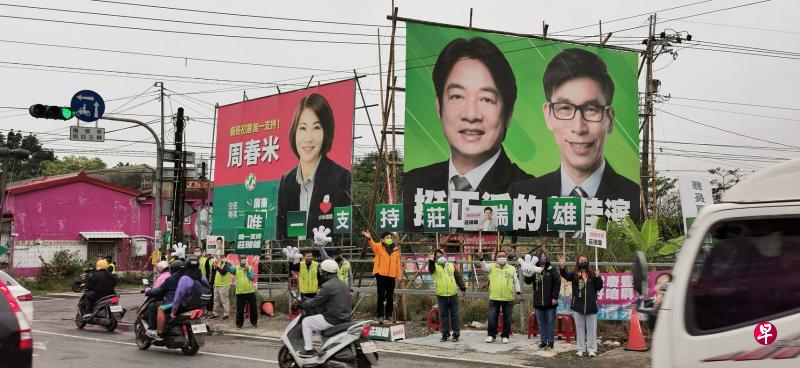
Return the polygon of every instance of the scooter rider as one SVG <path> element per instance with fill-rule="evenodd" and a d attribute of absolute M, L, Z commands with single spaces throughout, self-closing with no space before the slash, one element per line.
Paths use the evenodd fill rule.
<path fill-rule="evenodd" d="M 109 263 L 104 259 L 96 262 L 96 270 L 89 278 L 86 283 L 86 291 L 83 296 L 83 302 L 82 309 L 84 318 L 85 317 L 91 316 L 94 303 L 98 300 L 106 296 L 115 294 L 115 287 L 117 283 L 116 276 L 107 270 Z"/>
<path fill-rule="evenodd" d="M 158 287 L 150 289 L 145 293 L 147 297 L 162 298 L 162 302 L 153 308 L 157 309 L 153 315 L 155 319 L 152 316 L 148 322 L 150 325 L 146 333 L 148 337 L 155 339 L 161 339 L 158 335 L 163 329 L 166 319 L 166 314 L 162 307 L 164 305 L 171 305 L 173 299 L 180 279 L 184 274 L 184 262 L 180 260 L 174 260 L 170 265 L 170 276 Z M 152 329 L 157 325 L 157 330 Z"/>
<path fill-rule="evenodd" d="M 309 357 L 317 354 L 313 347 L 312 338 L 313 331 L 321 331 L 351 321 L 351 301 L 348 286 L 336 276 L 339 268 L 335 260 L 329 259 L 321 262 L 320 269 L 322 283 L 316 296 L 301 302 L 300 307 L 308 312 L 316 311 L 322 313 L 306 316 L 302 322 L 302 327 L 305 350 L 299 355 Z"/>

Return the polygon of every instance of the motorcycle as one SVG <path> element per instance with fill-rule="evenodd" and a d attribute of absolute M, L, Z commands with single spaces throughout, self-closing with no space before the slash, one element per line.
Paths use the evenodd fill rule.
<path fill-rule="evenodd" d="M 338 325 L 321 332 L 322 344 L 318 356 L 306 357 L 300 356 L 299 352 L 303 350 L 302 319 L 306 317 L 306 310 L 301 310 L 299 316 L 293 319 L 286 328 L 281 337 L 283 345 L 278 354 L 278 363 L 280 368 L 299 367 L 339 367 L 343 368 L 356 367 L 370 367 L 378 362 L 377 345 L 368 339 L 371 321 L 353 321 Z M 295 300 L 292 308 L 298 309 L 299 300 L 296 293 L 292 290 L 291 295 Z"/>
<path fill-rule="evenodd" d="M 85 297 L 85 295 L 80 298 L 77 313 L 75 317 L 75 321 L 77 328 L 82 329 L 88 324 L 103 326 L 109 332 L 114 331 L 126 312 L 126 309 L 119 305 L 119 294 L 113 294 L 101 298 L 95 302 L 90 315 L 84 316 L 81 306 Z"/>
<path fill-rule="evenodd" d="M 199 351 L 200 347 L 204 345 L 205 335 L 208 331 L 207 326 L 202 322 L 203 308 L 194 309 L 178 315 L 173 319 L 167 321 L 165 326 L 162 340 L 155 340 L 146 335 L 147 329 L 155 329 L 155 326 L 149 326 L 147 321 L 148 319 L 146 313 L 150 310 L 151 304 L 157 302 L 155 298 L 147 297 L 138 310 L 137 316 L 133 326 L 137 347 L 141 350 L 147 350 L 151 345 L 165 347 L 169 349 L 181 349 L 182 353 L 189 356 L 194 355 Z M 145 278 L 144 285 L 149 284 Z"/>
<path fill-rule="evenodd" d="M 85 291 L 85 284 L 88 279 L 91 275 L 94 270 L 95 269 L 91 267 L 86 267 L 81 274 L 73 279 L 71 289 L 73 292 L 78 293 Z"/>

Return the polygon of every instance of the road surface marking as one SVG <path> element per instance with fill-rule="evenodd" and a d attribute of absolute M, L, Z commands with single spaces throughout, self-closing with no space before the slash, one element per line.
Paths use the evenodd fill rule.
<path fill-rule="evenodd" d="M 485 361 L 456 357 L 439 356 L 431 354 L 409 352 L 379 349 L 378 351 L 383 353 L 390 354 L 403 355 L 421 357 L 443 360 L 459 361 L 473 363 L 485 363 Z M 281 342 L 280 338 L 258 336 L 230 333 L 226 333 L 221 336 L 232 336 L 237 337 L 259 339 L 264 340 Z M 508 367 L 529 368 L 534 368 L 536 367 L 525 365 L 520 365 L 508 363 L 501 364 Z"/>
<path fill-rule="evenodd" d="M 39 333 L 48 335 L 52 335 L 64 337 L 80 339 L 98 342 L 110 343 L 123 345 L 136 346 L 135 343 L 126 342 L 100 339 L 59 333 L 37 330 L 33 330 L 34 333 Z M 198 354 L 228 358 L 232 358 L 274 364 L 278 364 L 278 362 L 273 360 L 269 360 L 247 357 L 226 354 L 214 353 L 199 351 Z M 169 349 L 153 346 L 156 348 L 160 348 L 163 350 L 173 350 Z"/>

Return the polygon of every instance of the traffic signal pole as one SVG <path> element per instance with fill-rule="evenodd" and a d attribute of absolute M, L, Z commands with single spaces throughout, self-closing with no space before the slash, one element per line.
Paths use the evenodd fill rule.
<path fill-rule="evenodd" d="M 163 163 L 163 143 L 159 138 L 156 132 L 146 123 L 132 119 L 104 116 L 99 119 L 106 120 L 125 122 L 136 124 L 146 128 L 153 136 L 155 140 L 157 148 L 157 166 L 156 175 L 158 184 L 154 194 L 155 205 L 154 212 L 155 224 L 154 240 L 153 249 L 160 249 L 161 238 L 161 218 L 160 218 L 162 202 L 161 193 L 161 174 Z"/>

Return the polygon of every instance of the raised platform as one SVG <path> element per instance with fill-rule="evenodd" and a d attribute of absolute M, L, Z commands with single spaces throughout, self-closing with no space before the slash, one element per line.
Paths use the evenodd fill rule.
<path fill-rule="evenodd" d="M 371 323 L 370 328 L 369 339 L 385 341 L 396 341 L 405 339 L 405 325 L 402 323 Z"/>

